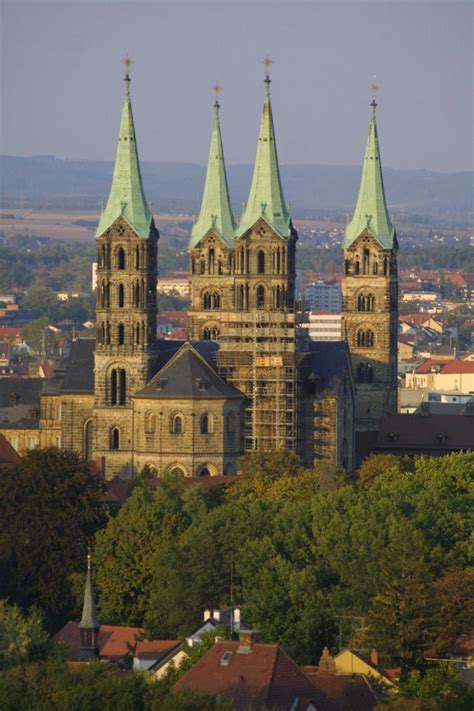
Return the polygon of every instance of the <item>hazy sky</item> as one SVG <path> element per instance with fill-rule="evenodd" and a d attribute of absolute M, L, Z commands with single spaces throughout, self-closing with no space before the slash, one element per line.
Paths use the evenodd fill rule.
<path fill-rule="evenodd" d="M 133 59 L 131 88 L 141 160 L 206 162 L 212 118 L 212 86 L 217 79 L 223 85 L 221 119 L 227 163 L 248 163 L 254 159 L 263 92 L 261 62 L 267 51 L 275 61 L 272 72 L 272 101 L 281 163 L 360 164 L 366 140 L 370 99 L 368 86 L 375 73 L 380 84 L 378 117 L 384 165 L 396 168 L 422 168 L 446 171 L 472 170 L 473 130 L 473 3 L 469 0 L 425 0 L 268 1 L 246 2 L 235 0 L 168 2 L 68 0 L 53 2 L 2 2 L 1 31 L 1 152 L 13 155 L 53 154 L 60 158 L 113 159 L 123 90 L 121 59 L 128 50 Z"/>

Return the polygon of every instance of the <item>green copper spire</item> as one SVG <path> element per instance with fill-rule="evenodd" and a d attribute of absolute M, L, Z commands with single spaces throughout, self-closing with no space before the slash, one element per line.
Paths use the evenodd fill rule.
<path fill-rule="evenodd" d="M 211 228 L 215 230 L 229 247 L 233 247 L 235 224 L 230 204 L 222 142 L 219 118 L 219 108 L 218 95 L 220 88 L 218 84 L 214 87 L 216 98 L 214 105 L 215 116 L 211 139 L 204 191 L 199 216 L 192 229 L 189 245 L 190 249 L 195 247 Z"/>
<path fill-rule="evenodd" d="M 91 572 L 91 557 L 90 552 L 88 552 L 87 561 L 87 574 L 84 595 L 82 618 L 79 626 L 83 629 L 98 629 L 100 626 L 97 615 Z"/>
<path fill-rule="evenodd" d="M 391 249 L 394 243 L 395 229 L 388 215 L 384 190 L 381 162 L 375 114 L 375 110 L 377 105 L 374 98 L 371 104 L 371 116 L 368 140 L 365 155 L 358 198 L 354 214 L 346 227 L 343 247 L 348 248 L 366 228 L 384 249 Z"/>
<path fill-rule="evenodd" d="M 270 97 L 270 79 L 268 71 L 264 82 L 265 92 L 263 109 L 253 177 L 249 195 L 237 232 L 238 237 L 242 235 L 256 223 L 262 216 L 274 230 L 283 238 L 289 238 L 291 231 L 290 217 L 285 202 L 281 184 Z M 268 69 L 271 60 L 265 60 Z"/>
<path fill-rule="evenodd" d="M 107 203 L 101 214 L 95 237 L 100 237 L 115 221 L 118 217 L 122 216 L 137 234 L 144 239 L 148 238 L 152 221 L 152 214 L 146 202 L 142 185 L 129 87 L 131 79 L 127 70 L 131 60 L 124 60 L 127 69 L 125 77 L 125 95 L 122 111 L 116 157 L 111 189 Z"/>

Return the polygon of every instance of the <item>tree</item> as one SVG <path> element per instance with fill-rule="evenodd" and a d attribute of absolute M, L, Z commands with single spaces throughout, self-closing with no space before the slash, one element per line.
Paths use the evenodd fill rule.
<path fill-rule="evenodd" d="M 382 583 L 373 599 L 367 620 L 368 629 L 367 634 L 369 645 L 378 649 L 386 660 L 406 668 L 423 665 L 427 651 L 432 650 L 439 632 L 439 610 L 436 604 L 431 572 L 425 560 L 426 551 L 422 536 L 408 521 L 402 521 L 390 531 L 390 540 L 380 562 L 382 577 Z"/>
<path fill-rule="evenodd" d="M 43 627 L 41 615 L 33 608 L 25 615 L 16 605 L 8 605 L 5 600 L 0 600 L 0 670 L 28 661 L 43 658 L 46 652 L 48 640 L 48 636 Z"/>
<path fill-rule="evenodd" d="M 472 711 L 474 703 L 474 689 L 464 684 L 457 669 L 451 665 L 445 664 L 441 666 L 428 669 L 424 675 L 417 671 L 412 672 L 401 685 L 400 692 L 401 698 L 400 703 L 408 699 L 418 702 L 419 706 L 398 706 L 394 703 L 383 707 L 388 709 L 419 708 L 423 711 L 426 709 L 436 711 Z"/>
<path fill-rule="evenodd" d="M 146 471 L 134 487 L 131 495 L 116 517 L 110 519 L 106 527 L 97 534 L 94 547 L 95 579 L 99 594 L 99 608 L 103 620 L 125 624 L 142 624 L 145 613 L 149 607 L 155 558 L 159 551 L 183 532 L 195 518 L 199 518 L 207 509 L 209 497 L 202 487 L 186 488 L 181 475 L 167 474 L 153 490 L 149 487 Z"/>
<path fill-rule="evenodd" d="M 95 532 L 106 521 L 106 510 L 102 499 L 104 488 L 102 480 L 90 472 L 88 463 L 73 452 L 50 448 L 29 451 L 16 466 L 0 471 L 0 518 L 2 525 L 0 532 L 0 593 L 8 599 L 25 607 L 37 605 L 45 615 L 47 627 L 53 627 L 68 618 L 73 604 L 68 578 L 71 573 L 84 570 L 87 546 Z"/>
<path fill-rule="evenodd" d="M 455 568 L 450 570 L 435 582 L 435 588 L 440 607 L 443 623 L 441 631 L 440 643 L 442 649 L 446 649 L 455 642 L 460 635 L 469 631 L 472 626 L 472 612 L 474 608 L 474 569 Z"/>
<path fill-rule="evenodd" d="M 22 333 L 26 343 L 33 351 L 39 352 L 42 350 L 43 342 L 43 332 L 50 322 L 48 316 L 42 316 L 26 324 L 22 332 Z"/>
<path fill-rule="evenodd" d="M 393 471 L 398 474 L 410 468 L 410 461 L 406 458 L 391 454 L 374 454 L 372 453 L 363 461 L 357 473 L 358 482 L 363 485 L 371 485 L 377 477 L 388 472 Z"/>
<path fill-rule="evenodd" d="M 58 303 L 56 293 L 48 287 L 36 284 L 29 289 L 23 301 L 23 307 L 31 309 L 36 309 L 43 314 L 50 316 L 52 312 Z"/>

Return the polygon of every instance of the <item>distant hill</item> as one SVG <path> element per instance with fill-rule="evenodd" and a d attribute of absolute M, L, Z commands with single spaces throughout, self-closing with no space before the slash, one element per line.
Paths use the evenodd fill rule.
<path fill-rule="evenodd" d="M 65 209 L 97 209 L 101 199 L 107 199 L 113 167 L 113 162 L 64 160 L 50 156 L 28 157 L 0 156 L 0 198 L 2 207 L 11 208 L 24 205 L 36 208 Z M 459 226 L 468 225 L 473 215 L 473 172 L 447 174 L 422 170 L 405 171 L 385 168 L 384 175 L 389 205 L 398 219 L 420 217 L 428 221 L 446 221 Z M 285 194 L 295 216 L 317 216 L 346 214 L 353 210 L 360 178 L 360 166 L 286 165 L 281 168 Z M 196 164 L 142 162 L 142 173 L 147 196 L 160 212 L 195 212 L 199 207 L 204 178 L 204 167 Z M 229 165 L 228 170 L 229 185 L 236 214 L 240 212 L 250 187 L 252 165 Z"/>

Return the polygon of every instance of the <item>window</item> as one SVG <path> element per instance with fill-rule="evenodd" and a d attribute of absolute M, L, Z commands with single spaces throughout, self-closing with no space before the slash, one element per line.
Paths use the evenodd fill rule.
<path fill-rule="evenodd" d="M 113 369 L 111 373 L 110 396 L 110 401 L 111 405 L 116 405 L 117 403 L 117 370 Z"/>
<path fill-rule="evenodd" d="M 259 286 L 256 291 L 256 303 L 257 309 L 263 309 L 265 306 L 265 287 L 263 286 Z"/>
<path fill-rule="evenodd" d="M 118 270 L 124 270 L 126 265 L 125 251 L 121 246 L 117 251 L 117 256 L 116 261 Z"/>
<path fill-rule="evenodd" d="M 358 311 L 363 312 L 373 312 L 375 307 L 375 298 L 373 294 L 359 294 L 357 301 L 357 307 Z"/>
<path fill-rule="evenodd" d="M 202 413 L 200 420 L 200 433 L 204 435 L 211 434 L 213 431 L 213 416 L 208 413 Z"/>
<path fill-rule="evenodd" d="M 125 291 L 123 283 L 118 285 L 117 294 L 117 298 L 118 306 L 119 308 L 123 308 L 125 304 Z"/>
<path fill-rule="evenodd" d="M 265 272 L 265 254 L 263 250 L 259 250 L 257 254 L 257 270 L 258 274 L 264 274 Z"/>
<path fill-rule="evenodd" d="M 117 333 L 118 345 L 124 345 L 125 339 L 125 332 L 124 325 L 119 323 Z"/>
<path fill-rule="evenodd" d="M 120 448 L 120 433 L 119 428 L 115 427 L 111 430 L 110 435 L 110 449 L 113 450 L 119 450 Z"/>
<path fill-rule="evenodd" d="M 92 420 L 90 419 L 84 423 L 83 442 L 83 455 L 85 460 L 90 461 L 92 458 Z"/>
<path fill-rule="evenodd" d="M 145 417 L 145 431 L 147 434 L 151 434 L 155 432 L 156 426 L 156 417 L 154 413 L 152 412 L 148 412 Z"/>
<path fill-rule="evenodd" d="M 219 309 L 221 305 L 221 298 L 219 293 L 215 292 L 205 292 L 203 295 L 203 309 L 206 310 Z"/>
<path fill-rule="evenodd" d="M 372 365 L 368 364 L 359 363 L 357 367 L 357 382 L 362 383 L 369 383 L 369 384 L 373 382 L 373 369 Z"/>
<path fill-rule="evenodd" d="M 182 434 L 184 430 L 183 416 L 180 414 L 175 414 L 171 419 L 171 433 L 174 434 Z"/>
<path fill-rule="evenodd" d="M 119 405 L 126 405 L 126 372 L 124 369 L 120 369 L 119 374 Z"/>
<path fill-rule="evenodd" d="M 110 382 L 110 405 L 126 405 L 126 370 L 122 368 L 117 369 L 115 368 L 111 371 Z"/>
<path fill-rule="evenodd" d="M 135 250 L 135 267 L 137 270 L 140 269 L 140 250 L 138 245 Z"/>
<path fill-rule="evenodd" d="M 216 327 L 204 327 L 202 336 L 203 340 L 218 340 L 220 333 L 218 328 Z"/>
<path fill-rule="evenodd" d="M 373 331 L 369 330 L 363 331 L 361 330 L 357 332 L 356 344 L 357 342 L 357 347 L 364 348 L 372 348 L 374 345 L 374 335 Z"/>
<path fill-rule="evenodd" d="M 363 274 L 365 275 L 369 274 L 369 269 L 370 253 L 368 248 L 364 248 L 363 253 Z"/>

